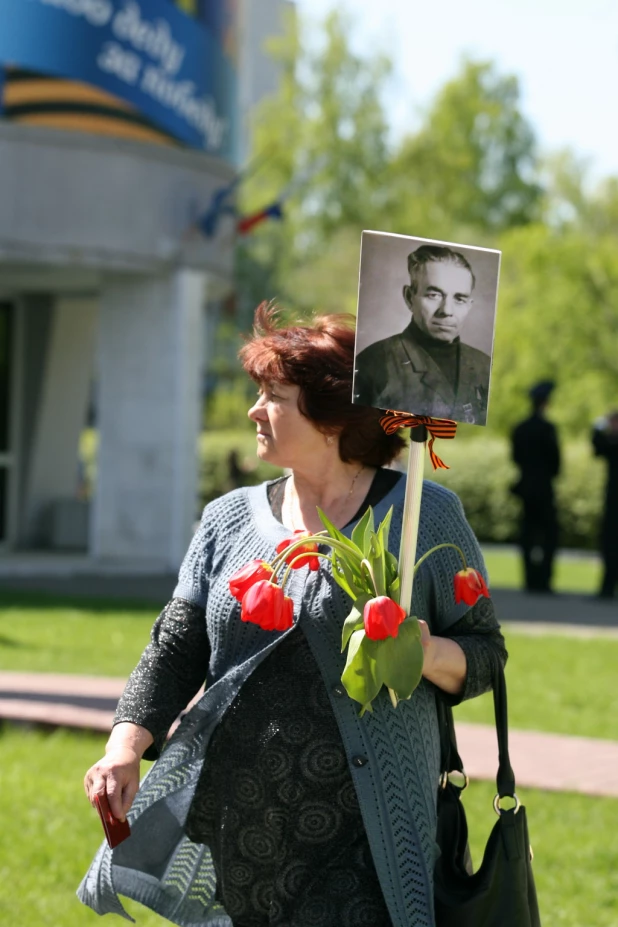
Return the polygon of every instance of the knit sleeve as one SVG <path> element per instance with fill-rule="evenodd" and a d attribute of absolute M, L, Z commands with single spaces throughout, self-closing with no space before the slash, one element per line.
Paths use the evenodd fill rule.
<path fill-rule="evenodd" d="M 496 655 L 504 667 L 508 657 L 504 639 L 497 620 L 492 599 L 481 598 L 463 617 L 449 628 L 445 635 L 459 644 L 466 656 L 467 669 L 463 690 L 454 696 L 441 691 L 441 696 L 453 706 L 490 690 L 492 686 L 492 666 Z"/>
<path fill-rule="evenodd" d="M 206 632 L 204 608 L 179 598 L 173 598 L 165 607 L 155 622 L 151 632 L 151 638 L 129 679 L 116 709 L 114 724 L 128 721 L 146 728 L 153 735 L 154 743 L 144 754 L 145 759 L 156 759 L 164 744 L 171 725 L 199 690 L 206 678 L 210 656 L 210 648 Z"/>
<path fill-rule="evenodd" d="M 472 567 L 479 571 L 487 583 L 488 577 L 483 555 L 475 535 L 466 519 L 462 504 L 454 493 L 437 484 L 429 483 L 423 493 L 421 524 L 424 551 L 445 543 L 457 545 L 463 553 L 468 567 Z M 464 616 L 470 607 L 462 602 L 456 604 L 454 593 L 454 575 L 463 568 L 461 556 L 453 547 L 445 547 L 431 554 L 421 567 L 423 586 L 427 589 L 428 603 L 428 619 L 432 633 L 443 634 Z"/>
<path fill-rule="evenodd" d="M 218 522 L 218 510 L 216 504 L 211 503 L 204 508 L 201 520 L 194 534 L 179 571 L 178 581 L 173 593 L 173 598 L 181 598 L 205 609 L 208 597 L 209 577 Z"/>

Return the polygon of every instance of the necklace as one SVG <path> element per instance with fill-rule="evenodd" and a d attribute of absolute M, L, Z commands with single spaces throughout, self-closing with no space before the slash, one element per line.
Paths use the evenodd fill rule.
<path fill-rule="evenodd" d="M 282 515 L 285 508 L 285 519 L 292 530 L 298 530 L 294 515 L 294 503 L 292 495 L 292 485 L 288 477 L 284 491 L 284 496 L 282 506 Z M 349 490 L 346 497 L 344 505 L 348 503 L 354 492 L 356 483 L 358 478 L 365 468 L 364 463 L 355 474 L 351 482 Z M 297 500 L 298 498 L 298 493 L 295 493 Z"/>

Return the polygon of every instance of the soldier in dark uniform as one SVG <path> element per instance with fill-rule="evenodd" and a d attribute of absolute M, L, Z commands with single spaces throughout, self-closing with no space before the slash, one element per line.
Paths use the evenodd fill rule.
<path fill-rule="evenodd" d="M 618 409 L 595 425 L 592 435 L 592 441 L 595 455 L 607 459 L 608 475 L 606 487 L 605 504 L 601 527 L 601 549 L 604 565 L 604 574 L 598 598 L 610 599 L 614 597 L 618 584 Z"/>
<path fill-rule="evenodd" d="M 404 331 L 372 344 L 359 353 L 356 359 L 353 389 L 355 402 L 379 408 L 393 409 L 483 425 L 486 421 L 491 359 L 487 354 L 461 342 L 460 333 L 464 322 L 473 304 L 474 275 L 469 263 L 462 254 L 447 247 L 424 245 L 407 256 L 410 284 L 403 287 L 404 299 L 412 314 L 412 320 Z"/>
<path fill-rule="evenodd" d="M 550 396 L 555 384 L 551 381 L 542 381 L 534 386 L 529 393 L 533 406 L 532 415 L 517 425 L 512 434 L 512 458 L 520 469 L 521 475 L 512 491 L 522 499 L 521 544 L 524 562 L 526 590 L 532 592 L 551 592 L 552 567 L 558 540 L 558 523 L 554 496 L 553 481 L 560 472 L 560 452 L 555 426 L 544 417 Z"/>

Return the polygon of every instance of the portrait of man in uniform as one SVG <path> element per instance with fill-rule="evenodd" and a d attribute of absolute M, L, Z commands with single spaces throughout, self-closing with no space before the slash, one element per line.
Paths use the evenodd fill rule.
<path fill-rule="evenodd" d="M 409 315 L 405 328 L 374 341 L 359 349 L 359 331 L 381 333 L 388 321 L 387 317 L 380 318 L 385 307 L 378 304 L 368 305 L 363 292 L 363 255 L 361 261 L 358 324 L 353 399 L 356 403 L 482 425 L 486 424 L 489 388 L 499 252 L 485 252 L 493 257 L 494 281 L 484 268 L 483 316 L 490 330 L 482 332 L 483 346 L 489 346 L 489 351 L 468 342 L 466 322 L 477 312 L 477 278 L 473 264 L 475 249 L 441 243 L 425 242 L 406 253 L 406 280 L 400 288 L 400 300 Z M 395 239 L 400 251 L 402 236 L 387 236 L 380 233 L 363 233 L 363 253 L 366 236 L 387 239 Z M 492 304 L 487 312 L 487 289 Z M 390 274 L 393 264 L 391 260 L 386 266 Z M 477 319 L 475 327 L 478 333 L 481 319 Z"/>

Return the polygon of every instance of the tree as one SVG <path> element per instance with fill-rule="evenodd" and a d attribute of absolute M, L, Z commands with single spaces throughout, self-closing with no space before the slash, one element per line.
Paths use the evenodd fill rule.
<path fill-rule="evenodd" d="M 492 63 L 464 61 L 461 71 L 443 87 L 430 107 L 419 131 L 404 140 L 390 166 L 390 211 L 401 230 L 427 237 L 452 238 L 451 229 L 460 229 L 479 244 L 479 235 L 487 241 L 504 229 L 529 223 L 538 216 L 541 197 L 534 132 L 519 108 L 519 85 L 516 77 L 500 75 Z"/>
<path fill-rule="evenodd" d="M 554 230 L 540 224 L 508 232 L 501 241 L 503 256 L 490 405 L 490 421 L 493 429 L 507 431 L 528 409 L 527 390 L 536 380 L 550 378 L 558 382 L 552 405 L 552 416 L 570 437 L 588 432 L 592 420 L 617 404 L 618 382 L 618 306 L 615 295 L 618 291 L 618 254 L 616 239 L 608 234 L 594 239 L 575 229 Z"/>
<path fill-rule="evenodd" d="M 335 291 L 339 287 L 349 292 L 343 303 L 351 304 L 350 293 L 355 294 L 361 229 L 377 220 L 383 197 L 382 182 L 389 156 L 387 141 L 388 126 L 381 99 L 381 88 L 390 68 L 387 60 L 379 55 L 365 59 L 353 53 L 346 38 L 347 28 L 341 15 L 333 13 L 324 21 L 322 41 L 316 47 L 301 36 L 298 18 L 291 16 L 285 38 L 273 40 L 270 47 L 283 73 L 278 93 L 259 107 L 254 121 L 252 162 L 256 169 L 243 186 L 241 200 L 242 210 L 258 209 L 284 195 L 284 222 L 266 224 L 240 245 L 239 260 L 245 272 L 245 282 L 255 303 L 253 281 L 265 275 L 257 267 L 270 267 L 267 298 L 276 296 L 302 310 L 320 308 L 341 309 L 341 302 Z M 320 285 L 325 277 L 333 280 L 334 290 Z M 329 268 L 329 255 L 335 260 Z"/>

